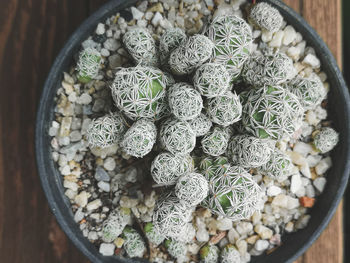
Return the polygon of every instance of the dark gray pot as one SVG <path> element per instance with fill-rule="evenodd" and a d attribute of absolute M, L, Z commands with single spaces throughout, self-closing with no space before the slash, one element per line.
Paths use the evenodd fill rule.
<path fill-rule="evenodd" d="M 272 4 L 277 7 L 286 20 L 296 28 L 303 36 L 310 46 L 314 48 L 323 65 L 323 69 L 327 74 L 331 89 L 329 97 L 329 116 L 340 135 L 340 143 L 332 152 L 333 166 L 327 174 L 327 184 L 323 194 L 319 196 L 315 205 L 310 211 L 311 219 L 307 227 L 295 233 L 283 236 L 283 245 L 270 254 L 253 258 L 252 262 L 266 262 L 271 263 L 292 262 L 300 256 L 319 236 L 331 219 L 344 192 L 348 180 L 350 167 L 350 153 L 349 144 L 350 134 L 349 121 L 350 111 L 348 90 L 334 58 L 326 45 L 314 30 L 306 23 L 304 19 L 290 8 L 278 0 L 267 0 Z M 64 190 L 62 184 L 62 177 L 57 170 L 50 153 L 50 138 L 47 133 L 54 115 L 54 98 L 62 80 L 62 72 L 68 69 L 74 55 L 79 49 L 81 42 L 87 38 L 94 30 L 98 22 L 103 20 L 137 1 L 115 0 L 107 3 L 86 20 L 73 34 L 67 42 L 57 57 L 46 80 L 37 113 L 36 130 L 36 158 L 41 182 L 50 206 L 59 223 L 64 231 L 78 248 L 93 262 L 135 262 L 135 261 L 119 259 L 115 257 L 103 257 L 98 251 L 82 234 L 78 225 L 74 221 L 70 206 L 64 195 Z"/>

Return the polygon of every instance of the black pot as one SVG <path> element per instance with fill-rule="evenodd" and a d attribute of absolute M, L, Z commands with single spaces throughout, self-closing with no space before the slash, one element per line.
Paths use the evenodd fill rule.
<path fill-rule="evenodd" d="M 252 262 L 266 262 L 271 263 L 292 262 L 300 256 L 319 236 L 331 219 L 345 190 L 349 175 L 350 165 L 350 151 L 349 147 L 350 131 L 349 122 L 350 110 L 350 97 L 345 82 L 333 56 L 326 45 L 318 35 L 306 22 L 303 18 L 290 8 L 278 0 L 268 0 L 268 2 L 277 8 L 288 23 L 292 25 L 315 50 L 322 64 L 322 69 L 326 72 L 331 89 L 329 96 L 329 117 L 333 122 L 334 127 L 340 134 L 340 144 L 330 153 L 334 164 L 327 174 L 327 184 L 324 191 L 317 199 L 315 206 L 310 210 L 311 218 L 306 228 L 297 232 L 283 236 L 283 245 L 270 254 L 252 258 Z M 43 188 L 52 210 L 62 228 L 72 241 L 92 262 L 136 262 L 131 260 L 120 259 L 116 257 L 103 257 L 98 251 L 83 235 L 73 217 L 68 200 L 64 195 L 64 190 L 62 184 L 62 178 L 51 158 L 50 141 L 48 130 L 54 116 L 54 109 L 55 105 L 54 98 L 57 90 L 60 86 L 62 79 L 62 72 L 67 70 L 71 64 L 73 56 L 79 49 L 81 42 L 93 33 L 98 22 L 102 22 L 108 17 L 136 2 L 136 0 L 129 1 L 125 0 L 114 0 L 104 5 L 90 17 L 75 31 L 57 57 L 46 80 L 37 113 L 36 130 L 36 152 L 37 164 Z"/>

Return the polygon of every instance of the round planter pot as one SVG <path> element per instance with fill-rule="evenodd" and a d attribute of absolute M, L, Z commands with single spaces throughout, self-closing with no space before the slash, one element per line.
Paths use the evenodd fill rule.
<path fill-rule="evenodd" d="M 322 64 L 322 70 L 327 74 L 330 85 L 328 108 L 329 117 L 333 122 L 334 127 L 340 134 L 340 143 L 331 153 L 333 164 L 327 175 L 327 184 L 323 193 L 318 197 L 315 205 L 310 211 L 311 218 L 306 228 L 283 236 L 283 244 L 272 253 L 268 255 L 264 254 L 258 257 L 252 257 L 252 262 L 266 262 L 271 263 L 292 262 L 304 252 L 318 237 L 330 221 L 344 192 L 349 177 L 350 165 L 348 161 L 350 157 L 350 126 L 349 116 L 350 116 L 349 94 L 343 78 L 334 58 L 326 45 L 314 30 L 306 23 L 304 19 L 290 8 L 278 0 L 266 0 L 280 11 L 286 21 L 302 34 L 308 45 L 314 48 Z M 37 113 L 36 130 L 36 156 L 38 169 L 42 184 L 44 190 L 50 206 L 61 227 L 76 246 L 93 262 L 135 262 L 135 260 L 120 259 L 116 257 L 104 257 L 98 251 L 83 235 L 78 225 L 74 220 L 70 205 L 64 194 L 64 189 L 62 185 L 62 178 L 51 157 L 51 148 L 48 130 L 54 117 L 54 109 L 55 105 L 54 98 L 63 78 L 62 72 L 67 70 L 71 64 L 73 57 L 79 49 L 81 44 L 89 35 L 93 33 L 98 22 L 102 22 L 108 17 L 123 10 L 137 1 L 115 0 L 104 5 L 92 15 L 74 32 L 57 57 L 46 80 Z M 136 262 L 148 262 L 143 259 Z M 121 15 L 131 15 L 125 12 Z"/>

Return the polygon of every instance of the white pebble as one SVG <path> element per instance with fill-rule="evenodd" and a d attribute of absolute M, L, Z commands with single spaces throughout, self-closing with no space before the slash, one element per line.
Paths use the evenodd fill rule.
<path fill-rule="evenodd" d="M 310 184 L 305 187 L 306 192 L 306 196 L 313 198 L 315 197 L 315 191 L 314 187 Z"/>
<path fill-rule="evenodd" d="M 86 105 L 90 103 L 92 101 L 92 97 L 88 94 L 87 93 L 83 93 L 77 100 L 77 103 L 80 104 Z"/>
<path fill-rule="evenodd" d="M 103 23 L 99 23 L 97 26 L 96 30 L 96 34 L 101 35 L 105 33 L 105 25 Z"/>
<path fill-rule="evenodd" d="M 232 220 L 231 220 L 227 218 L 222 218 L 224 219 L 217 220 L 216 225 L 218 230 L 223 231 L 224 231 L 228 230 L 232 228 Z"/>
<path fill-rule="evenodd" d="M 300 171 L 303 175 L 304 176 L 308 178 L 311 178 L 311 173 L 310 168 L 308 164 L 309 163 L 306 163 L 300 166 Z"/>
<path fill-rule="evenodd" d="M 106 57 L 110 56 L 110 53 L 107 49 L 103 48 L 102 48 L 100 52 L 102 56 Z"/>
<path fill-rule="evenodd" d="M 240 235 L 245 235 L 249 233 L 249 232 L 253 230 L 253 225 L 251 223 L 247 222 L 240 222 L 236 227 L 236 229 Z"/>
<path fill-rule="evenodd" d="M 291 46 L 293 47 L 290 47 L 288 48 L 286 54 L 287 52 L 287 55 L 293 59 L 295 61 L 297 61 L 298 60 L 300 56 L 301 50 L 297 47 Z"/>
<path fill-rule="evenodd" d="M 75 197 L 77 193 L 78 192 L 71 190 L 73 189 L 68 189 L 65 191 L 65 195 L 71 200 L 73 200 Z"/>
<path fill-rule="evenodd" d="M 104 166 L 105 169 L 109 171 L 113 171 L 114 170 L 116 166 L 116 163 L 114 159 L 115 158 L 109 157 L 104 161 L 103 167 Z"/>
<path fill-rule="evenodd" d="M 294 145 L 293 150 L 294 151 L 299 153 L 305 157 L 311 152 L 312 152 L 313 149 L 311 145 L 310 144 L 299 141 Z"/>
<path fill-rule="evenodd" d="M 262 31 L 261 38 L 263 42 L 268 42 L 272 40 L 272 37 L 273 33 L 269 31 L 263 30 Z"/>
<path fill-rule="evenodd" d="M 289 46 L 288 45 L 290 44 L 295 40 L 296 36 L 296 32 L 294 28 L 290 25 L 286 26 L 284 30 L 283 45 Z"/>
<path fill-rule="evenodd" d="M 323 159 L 316 165 L 315 170 L 318 175 L 321 175 L 325 173 L 332 165 L 332 161 L 330 157 L 327 157 Z"/>
<path fill-rule="evenodd" d="M 115 245 L 112 243 L 101 243 L 99 250 L 100 253 L 104 256 L 110 256 L 114 255 Z"/>
<path fill-rule="evenodd" d="M 306 159 L 309 166 L 310 167 L 314 167 L 319 163 L 322 158 L 322 156 L 320 155 L 309 155 Z"/>
<path fill-rule="evenodd" d="M 61 173 L 63 175 L 69 175 L 71 172 L 69 165 L 66 165 L 62 168 Z"/>
<path fill-rule="evenodd" d="M 201 218 L 197 217 L 196 220 L 197 230 L 196 234 L 196 238 L 198 242 L 207 242 L 209 239 L 209 234 L 207 230 L 206 231 L 206 226 L 204 222 L 203 222 Z"/>
<path fill-rule="evenodd" d="M 155 27 L 158 26 L 158 25 L 163 18 L 163 16 L 158 12 L 157 11 L 153 18 L 151 22 Z"/>
<path fill-rule="evenodd" d="M 145 13 L 145 19 L 147 20 L 151 20 L 152 16 L 153 18 L 153 13 L 148 11 L 148 12 Z"/>
<path fill-rule="evenodd" d="M 275 196 L 271 204 L 273 205 L 271 206 L 276 206 L 288 209 L 293 209 L 298 207 L 299 205 L 299 200 L 296 198 L 295 198 L 282 194 Z"/>
<path fill-rule="evenodd" d="M 138 20 L 140 20 L 144 15 L 145 14 L 138 9 L 134 7 L 131 7 L 131 12 L 133 16 L 133 19 Z"/>
<path fill-rule="evenodd" d="M 87 206 L 86 206 L 88 211 L 91 211 L 96 209 L 100 207 L 101 205 L 102 207 L 102 203 L 100 199 L 97 199 L 87 204 Z"/>
<path fill-rule="evenodd" d="M 275 196 L 281 193 L 282 189 L 277 186 L 274 185 L 270 186 L 267 190 L 267 195 L 270 196 Z"/>
<path fill-rule="evenodd" d="M 80 207 L 85 207 L 87 205 L 88 199 L 89 194 L 85 191 L 83 191 L 77 195 L 74 200 L 76 204 Z"/>
<path fill-rule="evenodd" d="M 82 208 L 80 207 L 76 212 L 74 216 L 75 223 L 76 222 L 80 222 L 84 217 L 84 213 L 82 212 Z"/>
<path fill-rule="evenodd" d="M 313 182 L 314 185 L 317 190 L 321 193 L 322 193 L 326 184 L 326 179 L 323 177 L 318 177 L 320 178 L 316 178 Z"/>
<path fill-rule="evenodd" d="M 269 245 L 269 242 L 266 240 L 259 240 L 255 243 L 254 248 L 258 251 L 263 251 L 267 249 Z"/>
<path fill-rule="evenodd" d="M 320 61 L 316 56 L 312 54 L 307 54 L 309 55 L 306 55 L 303 61 L 303 63 L 304 63 L 311 66 L 313 68 L 319 68 L 320 66 Z"/>
<path fill-rule="evenodd" d="M 112 51 L 116 51 L 121 45 L 121 43 L 115 39 L 111 38 L 109 38 L 104 42 L 103 46 L 108 50 Z"/>
<path fill-rule="evenodd" d="M 272 237 L 273 233 L 273 231 L 267 227 L 261 224 L 259 224 L 254 227 L 254 231 L 263 239 L 270 239 Z"/>
<path fill-rule="evenodd" d="M 108 182 L 100 181 L 101 182 L 97 182 L 99 183 L 97 184 L 100 189 L 106 192 L 110 192 L 110 184 Z"/>
<path fill-rule="evenodd" d="M 234 244 L 237 239 L 239 239 L 240 236 L 238 232 L 233 228 L 231 228 L 228 232 L 227 236 L 230 243 Z"/>
<path fill-rule="evenodd" d="M 302 185 L 301 177 L 299 173 L 292 175 L 291 182 L 290 191 L 295 194 L 300 188 Z"/>
<path fill-rule="evenodd" d="M 284 32 L 282 31 L 277 31 L 273 36 L 272 40 L 269 42 L 269 46 L 274 47 L 280 47 L 282 43 L 283 35 L 284 37 Z"/>

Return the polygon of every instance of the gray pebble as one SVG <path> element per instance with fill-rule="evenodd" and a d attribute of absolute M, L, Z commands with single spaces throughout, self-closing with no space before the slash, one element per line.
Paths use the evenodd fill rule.
<path fill-rule="evenodd" d="M 94 176 L 97 181 L 110 181 L 110 177 L 109 175 L 102 167 L 98 166 L 96 169 L 95 174 L 95 176 Z"/>

